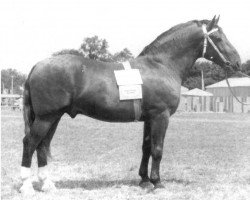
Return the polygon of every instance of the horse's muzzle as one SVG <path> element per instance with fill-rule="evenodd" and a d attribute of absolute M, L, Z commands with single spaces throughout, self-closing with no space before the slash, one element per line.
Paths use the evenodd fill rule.
<path fill-rule="evenodd" d="M 234 65 L 232 65 L 233 70 L 237 71 L 241 71 L 242 69 L 240 62 L 237 61 Z"/>
<path fill-rule="evenodd" d="M 241 71 L 241 65 L 239 61 L 238 63 L 238 61 L 234 64 L 228 61 L 225 63 L 225 67 L 230 70 L 233 71 Z"/>

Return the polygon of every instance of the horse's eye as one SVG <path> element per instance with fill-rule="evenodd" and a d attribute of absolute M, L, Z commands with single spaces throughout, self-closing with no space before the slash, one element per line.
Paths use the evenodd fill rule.
<path fill-rule="evenodd" d="M 222 40 L 222 38 L 218 35 L 213 35 L 214 40 L 216 40 L 218 42 Z"/>

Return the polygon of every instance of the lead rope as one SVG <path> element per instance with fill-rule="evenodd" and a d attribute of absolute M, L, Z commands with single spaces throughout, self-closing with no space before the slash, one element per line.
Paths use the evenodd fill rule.
<path fill-rule="evenodd" d="M 245 105 L 250 105 L 250 103 L 245 103 L 239 100 L 238 98 L 234 93 L 232 89 L 228 80 L 228 74 L 226 70 L 226 82 L 230 91 L 233 96 L 240 104 Z M 244 76 L 250 77 L 249 76 L 245 74 L 241 72 L 242 76 L 244 74 Z"/>
<path fill-rule="evenodd" d="M 240 71 L 238 71 L 238 74 L 243 75 L 241 76 L 246 77 L 250 78 L 250 76 Z"/>

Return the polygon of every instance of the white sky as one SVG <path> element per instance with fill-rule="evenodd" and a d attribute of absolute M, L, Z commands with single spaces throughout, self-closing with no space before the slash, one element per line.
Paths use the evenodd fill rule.
<path fill-rule="evenodd" d="M 219 24 L 223 29 L 228 38 L 238 51 L 241 57 L 243 62 L 250 58 L 250 7 L 246 0 L 229 1 L 211 0 L 206 1 L 198 0 L 115 0 L 6 0 L 2 0 L 0 4 L 0 64 L 1 68 L 15 68 L 24 73 L 28 73 L 33 65 L 37 62 L 45 58 L 50 56 L 53 52 L 68 48 L 78 49 L 84 38 L 96 35 L 108 41 L 110 47 L 109 50 L 113 53 L 121 50 L 126 47 L 136 56 L 141 50 L 163 32 L 175 25 L 195 19 L 211 19 L 216 13 L 221 15 Z"/>

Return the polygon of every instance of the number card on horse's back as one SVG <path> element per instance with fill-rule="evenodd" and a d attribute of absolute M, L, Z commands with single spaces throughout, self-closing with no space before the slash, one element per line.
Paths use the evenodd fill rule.
<path fill-rule="evenodd" d="M 120 100 L 140 99 L 142 99 L 142 89 L 141 85 L 143 84 L 139 69 L 129 69 L 127 70 L 118 70 L 114 71 L 114 72 L 118 86 L 119 86 L 119 92 Z"/>
<path fill-rule="evenodd" d="M 119 92 L 120 100 L 129 100 L 138 99 L 142 99 L 142 89 L 141 85 L 122 85 L 120 86 L 119 87 Z"/>
<path fill-rule="evenodd" d="M 139 69 L 130 69 L 126 70 L 116 70 L 114 71 L 117 83 L 119 86 L 122 85 L 141 85 L 143 83 L 142 80 Z"/>

